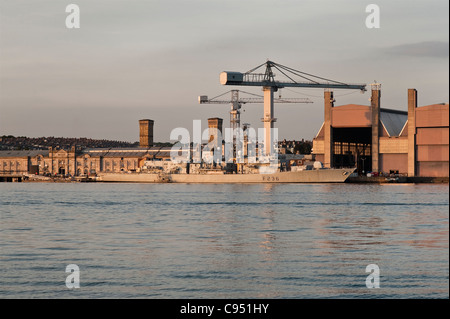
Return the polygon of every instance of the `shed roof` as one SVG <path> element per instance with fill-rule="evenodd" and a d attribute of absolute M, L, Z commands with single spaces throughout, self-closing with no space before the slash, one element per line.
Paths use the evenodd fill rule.
<path fill-rule="evenodd" d="M 142 157 L 147 154 L 151 156 L 153 155 L 160 156 L 170 156 L 171 147 L 153 147 L 149 148 L 121 148 L 99 149 L 86 149 L 83 153 L 88 154 L 91 156 L 112 157 Z"/>
<path fill-rule="evenodd" d="M 0 158 L 3 157 L 34 157 L 38 155 L 48 156 L 49 152 L 49 150 L 3 150 L 1 151 L 0 152 Z"/>
<path fill-rule="evenodd" d="M 380 120 L 382 124 L 386 130 L 389 136 L 400 136 L 401 133 L 408 119 L 408 113 L 406 112 L 394 110 L 386 109 L 380 109 Z"/>

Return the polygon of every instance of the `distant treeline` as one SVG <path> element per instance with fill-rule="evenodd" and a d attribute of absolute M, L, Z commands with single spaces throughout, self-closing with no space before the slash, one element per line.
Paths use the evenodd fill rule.
<path fill-rule="evenodd" d="M 32 138 L 23 136 L 15 137 L 11 135 L 0 136 L 0 150 L 36 150 L 47 149 L 50 147 L 66 149 L 69 149 L 74 146 L 81 149 L 92 148 L 131 148 L 139 146 L 139 142 L 129 142 L 103 139 L 79 138 L 51 137 L 42 137 Z M 279 146 L 285 149 L 285 152 L 289 154 L 311 154 L 312 142 L 301 139 L 301 141 L 288 141 L 284 140 L 279 142 Z M 155 142 L 153 146 L 160 147 L 172 147 L 175 143 L 165 142 Z"/>
<path fill-rule="evenodd" d="M 104 139 L 78 138 L 52 137 L 42 137 L 32 138 L 23 136 L 15 137 L 12 135 L 4 135 L 0 137 L 0 150 L 34 150 L 47 149 L 50 147 L 68 149 L 74 146 L 82 148 L 120 148 L 137 147 L 140 142 L 130 142 L 111 140 Z M 168 143 L 155 143 L 155 146 L 171 146 L 174 144 Z"/>

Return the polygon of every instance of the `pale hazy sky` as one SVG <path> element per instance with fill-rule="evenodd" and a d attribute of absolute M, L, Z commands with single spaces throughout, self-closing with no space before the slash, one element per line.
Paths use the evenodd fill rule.
<path fill-rule="evenodd" d="M 170 132 L 175 127 L 192 128 L 192 120 L 201 119 L 206 127 L 208 117 L 223 117 L 225 126 L 229 125 L 229 105 L 198 105 L 197 95 L 215 96 L 236 88 L 260 95 L 261 88 L 221 86 L 218 75 L 224 70 L 245 72 L 269 59 L 292 68 L 343 82 L 371 84 L 374 80 L 382 84 L 382 107 L 406 110 L 407 88 L 417 88 L 420 105 L 449 102 L 449 2 L 445 0 L 369 0 L 163 0 L 159 1 L 119 0 L 0 0 L 0 135 L 84 137 L 138 141 L 138 119 L 149 118 L 155 120 L 155 141 L 168 141 Z M 282 97 L 309 97 L 314 104 L 278 104 L 275 110 L 280 139 L 310 139 L 318 132 L 323 120 L 323 89 L 283 89 Z M 369 105 L 369 93 L 335 90 L 336 105 L 352 103 Z M 240 120 L 256 127 L 261 127 L 262 104 L 247 104 Z M 376 3 L 381 9 L 381 29 L 366 29 L 366 5 Z M 71 3 L 79 5 L 81 12 L 81 29 L 67 29 L 65 7 Z"/>

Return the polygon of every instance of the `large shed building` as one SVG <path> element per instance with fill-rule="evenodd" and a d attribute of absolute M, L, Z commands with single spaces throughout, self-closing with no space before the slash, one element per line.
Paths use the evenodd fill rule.
<path fill-rule="evenodd" d="M 413 89 L 408 89 L 408 111 L 381 108 L 381 92 L 379 83 L 371 87 L 371 105 L 361 105 L 351 104 L 336 106 L 332 91 L 326 91 L 324 95 L 324 122 L 317 135 L 313 140 L 313 153 L 318 161 L 322 162 L 325 167 L 357 167 L 358 173 L 363 174 L 368 172 L 385 173 L 396 173 L 411 177 L 449 177 L 449 104 L 436 104 L 417 107 L 417 91 Z"/>

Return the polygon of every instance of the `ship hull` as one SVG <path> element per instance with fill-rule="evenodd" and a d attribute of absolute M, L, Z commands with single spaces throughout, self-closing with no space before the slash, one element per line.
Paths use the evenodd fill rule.
<path fill-rule="evenodd" d="M 271 174 L 165 174 L 165 175 L 146 173 L 104 173 L 98 176 L 97 180 L 103 182 L 129 182 L 152 183 L 242 183 L 343 183 L 355 169 L 319 169 L 317 170 L 308 170 L 293 172 L 278 172 Z"/>

